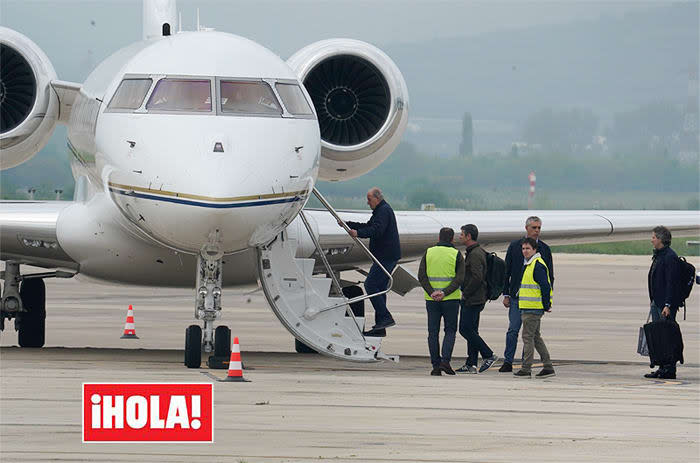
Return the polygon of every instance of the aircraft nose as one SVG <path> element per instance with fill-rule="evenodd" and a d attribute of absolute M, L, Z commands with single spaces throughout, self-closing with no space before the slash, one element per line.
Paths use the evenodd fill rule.
<path fill-rule="evenodd" d="M 148 235 L 165 245 L 186 252 L 222 252 L 227 253 L 264 243 L 272 239 L 297 212 L 303 204 L 310 186 L 296 190 L 244 195 L 230 180 L 224 177 L 218 178 L 210 176 L 210 184 L 197 194 L 179 190 L 171 190 L 137 187 L 110 181 L 110 190 L 116 203 L 131 222 Z"/>

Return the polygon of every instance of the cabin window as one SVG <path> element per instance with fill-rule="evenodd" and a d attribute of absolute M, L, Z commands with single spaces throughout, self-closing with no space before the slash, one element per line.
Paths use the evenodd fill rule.
<path fill-rule="evenodd" d="M 282 109 L 271 88 L 267 83 L 262 82 L 221 80 L 220 85 L 221 112 L 224 113 L 266 115 L 282 115 Z"/>
<path fill-rule="evenodd" d="M 295 115 L 312 115 L 313 113 L 300 87 L 295 84 L 277 83 L 276 88 L 281 98 L 284 105 L 289 113 Z"/>
<path fill-rule="evenodd" d="M 120 84 L 110 102 L 108 106 L 109 109 L 120 109 L 133 110 L 139 108 L 142 104 L 145 97 L 152 84 L 152 79 L 148 78 L 143 78 L 139 79 L 124 79 Z"/>
<path fill-rule="evenodd" d="M 145 108 L 150 111 L 206 112 L 211 112 L 212 108 L 211 87 L 211 81 L 207 79 L 193 79 L 165 78 L 158 81 Z"/>

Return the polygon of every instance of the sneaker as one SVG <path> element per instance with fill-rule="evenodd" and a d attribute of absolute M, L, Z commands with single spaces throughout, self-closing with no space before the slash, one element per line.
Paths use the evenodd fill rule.
<path fill-rule="evenodd" d="M 516 377 L 521 378 L 526 378 L 530 379 L 531 377 L 531 372 L 526 372 L 521 369 L 514 373 L 512 374 Z"/>
<path fill-rule="evenodd" d="M 443 372 L 448 375 L 454 375 L 456 374 L 449 363 L 450 362 L 441 362 L 439 366 L 439 369 Z"/>
<path fill-rule="evenodd" d="M 675 369 L 671 370 L 661 370 L 661 371 L 658 376 L 659 379 L 676 379 L 676 373 Z"/>
<path fill-rule="evenodd" d="M 463 366 L 456 370 L 457 373 L 477 374 L 477 368 L 473 366 L 466 363 Z"/>
<path fill-rule="evenodd" d="M 502 366 L 500 367 L 498 371 L 501 372 L 512 372 L 513 370 L 512 363 L 508 362 L 504 362 Z"/>
<path fill-rule="evenodd" d="M 548 377 L 555 376 L 555 371 L 551 368 L 544 368 L 535 376 L 538 378 L 544 378 Z"/>
<path fill-rule="evenodd" d="M 660 368 L 655 371 L 653 371 L 644 375 L 645 378 L 658 378 L 662 372 L 661 368 Z"/>
<path fill-rule="evenodd" d="M 394 320 L 390 318 L 391 319 L 384 320 L 380 322 L 379 322 L 373 326 L 372 330 L 379 330 L 395 326 L 396 324 Z"/>
<path fill-rule="evenodd" d="M 494 354 L 489 358 L 484 360 L 480 368 L 479 369 L 479 373 L 482 373 L 489 369 L 498 359 L 498 355 Z"/>
<path fill-rule="evenodd" d="M 442 374 L 442 372 L 439 366 L 434 366 L 431 372 L 430 373 L 431 376 L 441 376 Z"/>

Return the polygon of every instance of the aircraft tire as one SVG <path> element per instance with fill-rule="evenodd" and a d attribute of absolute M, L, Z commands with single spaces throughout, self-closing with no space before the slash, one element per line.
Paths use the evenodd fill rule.
<path fill-rule="evenodd" d="M 18 316 L 19 326 L 18 340 L 20 347 L 27 347 L 38 348 L 43 347 L 45 340 L 46 296 L 45 285 L 41 278 L 23 280 L 20 286 L 20 296 L 22 300 L 22 304 L 27 312 L 23 312 Z"/>
<path fill-rule="evenodd" d="M 220 326 L 216 327 L 215 331 L 214 342 L 214 355 L 217 357 L 230 357 L 231 351 L 231 331 L 225 324 Z"/>
<path fill-rule="evenodd" d="M 311 348 L 302 342 L 295 338 L 295 350 L 297 353 L 308 354 L 313 354 L 317 353 L 317 351 Z"/>
<path fill-rule="evenodd" d="M 185 342 L 184 363 L 187 368 L 199 368 L 201 364 L 202 334 L 202 330 L 200 326 L 196 325 L 190 325 L 186 330 Z"/>

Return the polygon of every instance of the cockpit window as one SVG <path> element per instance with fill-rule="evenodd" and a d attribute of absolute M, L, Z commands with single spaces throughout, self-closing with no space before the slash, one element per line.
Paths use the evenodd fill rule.
<path fill-rule="evenodd" d="M 211 87 L 211 81 L 207 79 L 202 80 L 194 79 L 165 78 L 158 81 L 146 105 L 146 110 L 163 111 L 198 112 L 211 112 L 212 108 Z"/>
<path fill-rule="evenodd" d="M 255 114 L 274 115 L 282 115 L 282 110 L 272 90 L 268 84 L 264 82 L 234 81 L 225 80 L 221 80 L 220 86 L 221 112 L 226 113 Z"/>
<path fill-rule="evenodd" d="M 295 84 L 281 83 L 277 83 L 276 88 L 282 100 L 282 101 L 288 112 L 294 115 L 312 115 L 313 113 L 300 87 Z"/>
<path fill-rule="evenodd" d="M 138 79 L 123 79 L 108 106 L 109 109 L 136 109 L 140 107 L 152 83 L 152 79 L 148 78 L 142 78 Z"/>

